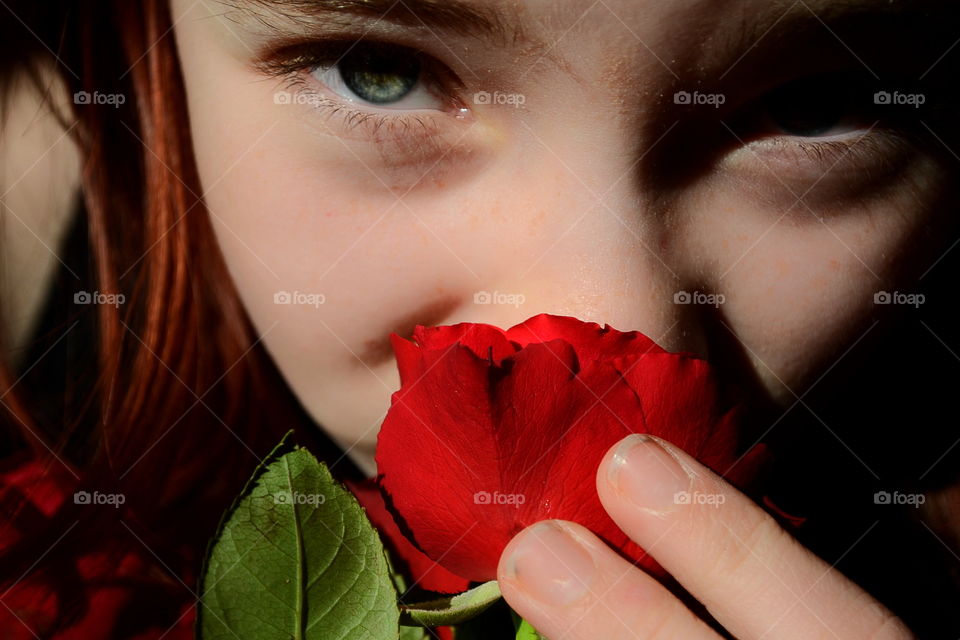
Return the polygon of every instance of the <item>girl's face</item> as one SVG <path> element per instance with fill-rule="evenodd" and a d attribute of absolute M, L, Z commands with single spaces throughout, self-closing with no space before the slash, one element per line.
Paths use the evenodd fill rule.
<path fill-rule="evenodd" d="M 882 35 L 907 2 L 823 2 L 602 0 L 598 2 L 466 0 L 172 0 L 196 156 L 205 198 L 224 256 L 253 321 L 292 388 L 318 422 L 369 472 L 378 427 L 398 382 L 388 335 L 408 335 L 414 325 L 484 322 L 506 327 L 543 311 L 645 332 L 668 349 L 693 351 L 715 359 L 727 376 L 774 403 L 790 404 L 873 326 L 876 293 L 906 291 L 935 258 L 920 262 L 948 175 L 938 159 L 910 137 L 925 99 L 895 79 L 918 78 L 937 57 L 904 68 L 902 34 Z"/>

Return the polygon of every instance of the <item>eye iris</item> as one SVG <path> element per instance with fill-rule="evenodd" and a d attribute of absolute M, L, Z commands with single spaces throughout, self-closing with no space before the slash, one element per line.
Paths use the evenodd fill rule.
<path fill-rule="evenodd" d="M 358 48 L 345 56 L 338 65 L 340 73 L 346 86 L 361 99 L 376 104 L 387 104 L 399 101 L 415 87 L 420 78 L 421 68 L 419 59 L 408 51 L 365 51 Z"/>

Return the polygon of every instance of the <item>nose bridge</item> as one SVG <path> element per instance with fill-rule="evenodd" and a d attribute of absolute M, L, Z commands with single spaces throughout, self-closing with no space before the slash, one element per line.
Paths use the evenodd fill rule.
<path fill-rule="evenodd" d="M 552 183 L 564 186 L 542 191 L 540 207 L 515 212 L 516 217 L 544 217 L 534 233 L 528 234 L 511 259 L 512 268 L 501 271 L 496 281 L 482 283 L 484 288 L 474 293 L 474 305 L 485 310 L 482 314 L 501 326 L 509 326 L 539 312 L 574 316 L 582 320 L 609 324 L 619 330 L 640 330 L 666 348 L 699 352 L 705 348 L 698 310 L 677 296 L 685 291 L 684 280 L 671 250 L 671 236 L 659 217 L 651 214 L 633 177 L 598 179 L 598 165 L 585 160 L 580 181 L 572 177 Z M 605 175 L 620 175 L 605 168 Z"/>

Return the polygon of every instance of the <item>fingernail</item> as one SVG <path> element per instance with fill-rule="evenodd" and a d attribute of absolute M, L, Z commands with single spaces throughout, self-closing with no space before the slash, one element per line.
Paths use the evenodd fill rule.
<path fill-rule="evenodd" d="M 515 580 L 526 593 L 547 606 L 562 606 L 574 603 L 587 593 L 597 571 L 592 555 L 566 526 L 554 521 L 545 521 L 536 524 L 525 533 L 507 561 L 505 571 L 507 577 Z"/>
<path fill-rule="evenodd" d="M 623 439 L 615 449 L 608 467 L 607 478 L 612 487 L 621 493 L 636 506 L 652 512 L 663 513 L 676 509 L 678 505 L 689 502 L 683 494 L 688 494 L 695 476 L 681 462 L 654 439 L 644 434 L 633 434 Z"/>

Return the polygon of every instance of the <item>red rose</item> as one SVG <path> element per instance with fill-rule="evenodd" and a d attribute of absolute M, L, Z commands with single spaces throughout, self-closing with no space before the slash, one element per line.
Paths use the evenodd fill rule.
<path fill-rule="evenodd" d="M 451 572 L 473 581 L 494 580 L 499 556 L 512 536 L 538 520 L 557 518 L 578 522 L 655 574 L 663 570 L 623 534 L 602 508 L 595 487 L 595 472 L 606 450 L 630 433 L 650 433 L 671 441 L 721 474 L 733 466 L 727 478 L 736 484 L 745 482 L 756 466 L 756 455 L 736 465 L 737 409 L 721 400 L 716 380 L 706 361 L 690 354 L 667 352 L 639 332 L 623 332 L 570 318 L 541 314 L 505 331 L 489 325 L 468 323 L 439 327 L 416 327 L 412 342 L 391 335 L 401 380 L 379 434 L 376 457 L 380 483 L 401 526 L 419 548 Z"/>
<path fill-rule="evenodd" d="M 373 478 L 359 482 L 347 481 L 347 486 L 364 508 L 368 517 L 379 533 L 383 543 L 389 550 L 396 568 L 404 573 L 411 581 L 407 588 L 415 586 L 426 590 L 448 594 L 461 592 L 467 589 L 469 585 L 468 580 L 451 573 L 415 548 L 399 529 L 392 516 L 385 507 L 381 493 Z"/>

